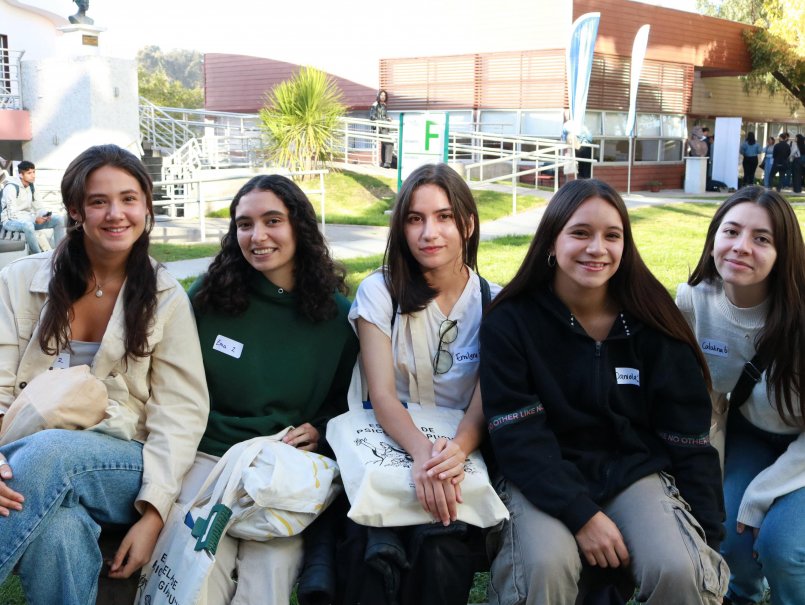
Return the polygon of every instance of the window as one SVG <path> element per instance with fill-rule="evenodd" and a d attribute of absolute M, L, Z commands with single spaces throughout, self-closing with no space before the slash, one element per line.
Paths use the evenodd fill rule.
<path fill-rule="evenodd" d="M 682 162 L 686 123 L 684 115 L 670 115 L 651 113 L 638 113 L 636 117 L 633 156 L 635 162 Z M 626 123 L 628 115 L 624 112 L 588 111 L 585 117 L 585 123 L 593 139 L 593 143 L 600 145 L 601 155 L 599 159 L 603 162 L 629 162 L 629 142 Z"/>

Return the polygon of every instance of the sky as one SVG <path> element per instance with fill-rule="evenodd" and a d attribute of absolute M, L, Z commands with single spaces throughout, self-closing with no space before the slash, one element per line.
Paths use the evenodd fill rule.
<path fill-rule="evenodd" d="M 427 23 L 428 12 L 438 2 L 440 14 L 450 15 L 455 24 L 472 20 L 475 11 L 488 19 L 488 5 L 493 2 L 500 19 L 488 27 L 510 27 L 505 20 L 512 19 L 513 28 L 518 25 L 517 12 L 530 3 L 534 11 L 555 10 L 557 5 L 569 0 L 396 0 L 292 0 L 91 0 L 88 14 L 98 26 L 108 29 L 101 36 L 102 52 L 115 56 L 133 58 L 140 47 L 153 44 L 165 50 L 180 48 L 209 52 L 245 54 L 316 66 L 326 70 L 338 66 L 337 74 L 360 82 L 368 73 L 377 78 L 377 51 L 367 56 L 367 45 L 383 47 L 378 56 L 399 57 L 449 53 L 417 52 L 420 36 L 444 34 L 440 27 L 450 27 L 450 23 L 439 22 L 436 27 L 420 28 L 419 23 Z M 73 14 L 77 8 L 71 0 L 17 0 L 65 16 Z M 651 0 L 646 3 L 695 12 L 695 0 Z M 483 40 L 464 40 L 466 47 L 483 52 Z M 461 35 L 455 28 L 449 35 Z M 530 18 L 538 18 L 536 11 Z"/>

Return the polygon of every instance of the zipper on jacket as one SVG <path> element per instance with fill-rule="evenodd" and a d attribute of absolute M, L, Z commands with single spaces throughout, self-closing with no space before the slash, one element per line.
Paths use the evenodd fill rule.
<path fill-rule="evenodd" d="M 595 380 L 594 378 L 595 388 L 596 406 L 601 408 L 601 386 L 600 382 L 601 362 L 601 357 L 602 341 L 595 341 L 595 359 L 594 370 Z"/>

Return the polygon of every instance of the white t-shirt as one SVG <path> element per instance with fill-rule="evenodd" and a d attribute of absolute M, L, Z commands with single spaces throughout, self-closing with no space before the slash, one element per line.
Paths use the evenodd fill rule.
<path fill-rule="evenodd" d="M 435 301 L 431 301 L 422 312 L 426 329 L 428 350 L 431 361 L 435 356 L 439 342 L 439 329 L 442 322 L 448 319 L 457 321 L 457 338 L 452 342 L 441 347 L 453 357 L 452 367 L 445 373 L 432 375 L 436 405 L 464 410 L 468 407 L 477 381 L 479 368 L 479 330 L 483 310 L 479 276 L 470 270 L 470 277 L 463 292 L 448 315 L 444 314 Z M 397 396 L 403 402 L 411 402 L 409 386 L 411 376 L 415 377 L 415 366 L 410 330 L 405 330 L 406 334 L 401 334 L 401 326 L 407 325 L 399 315 L 391 329 L 392 305 L 391 296 L 380 271 L 376 271 L 361 282 L 349 313 L 349 319 L 357 333 L 356 320 L 360 317 L 376 326 L 391 339 L 395 373 Z M 498 285 L 490 283 L 490 293 L 493 299 L 502 288 Z"/>

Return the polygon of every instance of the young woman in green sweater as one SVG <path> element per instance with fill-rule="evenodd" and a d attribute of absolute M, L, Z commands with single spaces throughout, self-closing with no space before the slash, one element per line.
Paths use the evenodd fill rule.
<path fill-rule="evenodd" d="M 343 270 L 333 262 L 317 224 L 314 209 L 300 188 L 284 176 L 272 175 L 252 178 L 235 196 L 230 207 L 231 222 L 221 249 L 208 270 L 189 290 L 197 320 L 207 382 L 210 389 L 211 415 L 194 464 L 184 483 L 183 496 L 189 497 L 227 449 L 240 441 L 275 433 L 290 425 L 295 427 L 283 439 L 288 445 L 316 452 L 323 438 L 327 419 L 346 410 L 346 396 L 359 344 L 347 320 L 349 308 Z M 302 536 L 255 542 L 225 536 L 218 545 L 216 564 L 207 584 L 207 603 L 287 603 L 302 562 Z"/>

